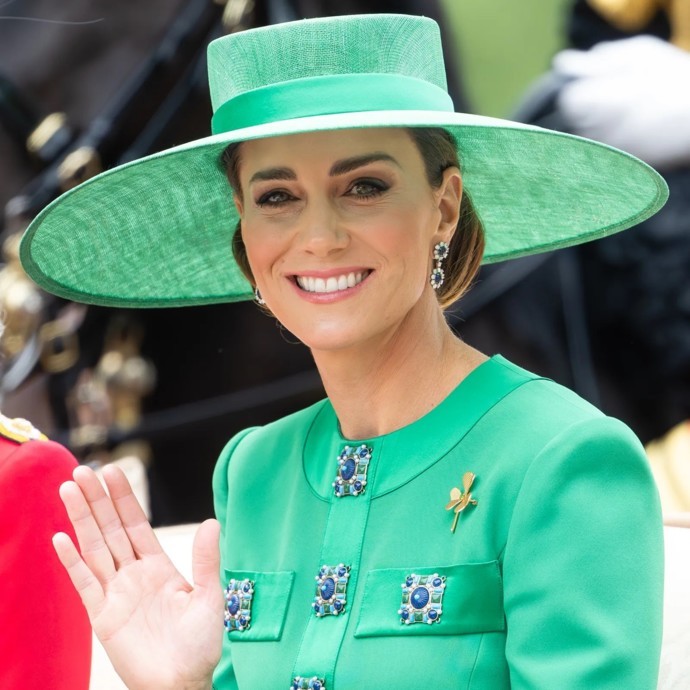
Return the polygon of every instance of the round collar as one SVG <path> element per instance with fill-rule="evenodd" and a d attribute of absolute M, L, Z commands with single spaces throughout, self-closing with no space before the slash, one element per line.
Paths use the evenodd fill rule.
<path fill-rule="evenodd" d="M 306 479 L 312 491 L 322 499 L 330 501 L 334 495 L 333 484 L 338 468 L 338 458 L 346 445 L 355 448 L 364 445 L 372 452 L 367 479 L 367 491 L 372 499 L 391 492 L 412 480 L 444 457 L 492 407 L 517 387 L 536 377 L 511 363 L 500 355 L 495 355 L 470 372 L 445 399 L 421 418 L 401 428 L 384 435 L 366 439 L 349 440 L 342 436 L 335 410 L 327 399 L 319 408 L 307 433 L 303 450 L 303 466 Z M 356 495 L 343 500 L 358 500 Z"/>

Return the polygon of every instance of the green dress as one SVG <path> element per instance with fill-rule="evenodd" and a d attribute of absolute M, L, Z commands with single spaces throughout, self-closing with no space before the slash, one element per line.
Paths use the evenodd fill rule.
<path fill-rule="evenodd" d="M 662 627 L 663 545 L 661 514 L 657 493 L 640 443 L 624 424 L 603 414 L 570 391 L 495 356 L 476 368 L 445 400 L 418 421 L 384 436 L 353 441 L 342 437 L 332 405 L 326 400 L 264 427 L 246 430 L 233 438 L 220 457 L 214 476 L 215 506 L 221 525 L 222 579 L 227 593 L 223 656 L 213 679 L 216 690 L 273 690 L 324 685 L 327 690 L 373 689 L 554 690 L 653 690 L 656 686 Z M 459 514 L 456 532 L 450 531 L 456 513 L 446 505 L 464 491 L 463 475 L 473 473 L 472 502 Z"/>

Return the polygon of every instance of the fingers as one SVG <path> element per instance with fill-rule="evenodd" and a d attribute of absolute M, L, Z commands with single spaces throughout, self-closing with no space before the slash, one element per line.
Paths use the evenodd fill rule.
<path fill-rule="evenodd" d="M 219 545 L 220 525 L 217 520 L 209 519 L 201 524 L 195 535 L 192 550 L 192 571 L 195 590 L 199 590 L 202 596 L 207 598 L 215 605 L 215 599 L 222 595 L 219 578 L 220 560 Z"/>
<path fill-rule="evenodd" d="M 101 583 L 106 583 L 113 577 L 116 571 L 113 557 L 80 486 L 75 482 L 65 482 L 59 489 L 60 496 L 74 528 L 84 562 Z M 82 469 L 92 473 L 88 468 L 78 468 L 74 470 L 76 475 Z"/>
<path fill-rule="evenodd" d="M 100 530 L 101 534 L 111 553 L 116 567 L 128 564 L 135 561 L 136 557 L 128 536 L 116 509 L 95 473 L 87 467 L 76 468 L 73 474 L 75 482 L 81 490 Z"/>
<path fill-rule="evenodd" d="M 58 558 L 67 572 L 85 607 L 89 616 L 92 621 L 96 618 L 102 608 L 104 601 L 104 591 L 99 581 L 82 559 L 69 536 L 63 533 L 58 533 L 53 536 L 52 542 Z"/>
<path fill-rule="evenodd" d="M 123 471 L 115 465 L 108 465 L 103 470 L 103 475 L 111 500 L 128 537 L 129 542 L 137 557 L 149 555 L 158 555 L 164 553 L 156 536 Z"/>

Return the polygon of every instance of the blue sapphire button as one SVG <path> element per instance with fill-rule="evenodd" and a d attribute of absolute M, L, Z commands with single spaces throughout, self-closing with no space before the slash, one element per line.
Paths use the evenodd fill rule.
<path fill-rule="evenodd" d="M 333 596 L 335 592 L 336 587 L 333 578 L 329 577 L 324 580 L 320 588 L 321 594 L 321 598 L 325 601 L 330 600 Z"/>
<path fill-rule="evenodd" d="M 427 604 L 429 600 L 430 596 L 428 590 L 424 587 L 417 587 L 412 593 L 411 598 L 411 602 L 412 606 L 416 609 L 423 609 Z"/>
<path fill-rule="evenodd" d="M 434 587 L 440 587 L 443 581 L 439 578 L 438 577 L 433 579 L 432 583 Z"/>
<path fill-rule="evenodd" d="M 437 611 L 432 609 L 428 613 L 428 618 L 435 621 L 438 616 L 438 612 Z"/>
<path fill-rule="evenodd" d="M 236 615 L 240 608 L 240 602 L 239 598 L 236 594 L 232 594 L 228 602 L 228 610 L 231 615 Z"/>
<path fill-rule="evenodd" d="M 348 481 L 354 476 L 356 468 L 356 463 L 354 458 L 349 457 L 341 467 L 340 471 L 340 475 L 343 480 Z"/>

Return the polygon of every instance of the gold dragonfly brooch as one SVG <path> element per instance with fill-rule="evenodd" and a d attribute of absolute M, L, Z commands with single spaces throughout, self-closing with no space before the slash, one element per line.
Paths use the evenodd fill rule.
<path fill-rule="evenodd" d="M 454 510 L 455 514 L 451 529 L 453 533 L 455 532 L 460 513 L 470 505 L 477 505 L 477 500 L 473 499 L 471 495 L 471 488 L 475 479 L 475 474 L 471 472 L 466 472 L 463 476 L 462 481 L 464 492 L 462 492 L 456 487 L 451 489 L 450 494 L 451 501 L 446 506 L 446 510 Z"/>

